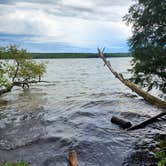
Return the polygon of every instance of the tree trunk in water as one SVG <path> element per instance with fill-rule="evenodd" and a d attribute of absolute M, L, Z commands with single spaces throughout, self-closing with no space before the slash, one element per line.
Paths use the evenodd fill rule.
<path fill-rule="evenodd" d="M 100 56 L 104 62 L 104 63 L 109 69 L 117 79 L 119 79 L 122 83 L 128 87 L 133 91 L 138 94 L 138 95 L 142 97 L 148 102 L 152 104 L 162 108 L 166 108 L 166 102 L 152 95 L 147 92 L 136 86 L 136 84 L 135 84 L 130 81 L 126 79 L 124 79 L 123 75 L 121 73 L 117 73 L 112 67 L 110 63 L 106 58 L 103 53 L 103 50 L 102 52 L 99 48 L 98 51 L 98 52 Z"/>

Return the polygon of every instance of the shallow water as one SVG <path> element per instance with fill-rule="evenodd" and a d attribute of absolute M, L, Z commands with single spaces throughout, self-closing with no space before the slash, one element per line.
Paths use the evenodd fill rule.
<path fill-rule="evenodd" d="M 139 143 L 144 142 L 153 143 L 153 137 L 158 133 L 165 133 L 165 129 L 166 125 L 163 118 L 159 122 L 148 126 L 146 129 L 142 129 L 130 132 L 125 131 L 110 122 L 112 115 L 119 115 L 131 121 L 135 124 L 157 113 L 162 110 L 150 105 L 133 93 L 116 79 L 112 75 L 103 65 L 101 59 L 51 59 L 47 61 L 47 73 L 43 79 L 51 82 L 37 85 L 32 85 L 30 89 L 24 91 L 16 87 L 12 92 L 2 96 L 0 102 L 0 162 L 4 160 L 14 161 L 23 160 L 29 162 L 33 166 L 67 166 L 67 154 L 70 149 L 74 149 L 78 152 L 79 166 L 119 166 L 127 164 L 133 166 L 132 162 L 125 164 L 126 158 L 130 158 L 136 150 L 135 148 Z M 124 74 L 125 78 L 130 76 L 126 69 L 130 67 L 130 58 L 111 58 L 110 60 L 114 68 L 118 71 Z M 137 165 L 146 165 L 143 160 Z"/>

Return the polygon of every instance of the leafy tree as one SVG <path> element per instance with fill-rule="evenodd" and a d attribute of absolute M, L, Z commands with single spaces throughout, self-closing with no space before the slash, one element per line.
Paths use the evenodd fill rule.
<path fill-rule="evenodd" d="M 166 93 L 166 0 L 138 0 L 134 5 L 130 7 L 128 14 L 123 18 L 127 23 L 132 25 L 132 29 L 133 33 L 132 37 L 129 40 L 129 44 L 133 58 L 132 63 L 133 67 L 131 71 L 133 72 L 133 80 L 137 83 L 144 87 L 147 87 L 147 90 L 151 90 L 154 86 Z"/>
<path fill-rule="evenodd" d="M 7 87 L 20 86 L 23 88 L 29 88 L 29 84 L 32 83 L 36 83 L 41 81 L 41 77 L 46 71 L 46 67 L 44 63 L 38 63 L 32 59 L 31 55 L 27 53 L 28 52 L 24 49 L 20 49 L 16 46 L 15 45 L 11 45 L 0 49 L 0 54 L 1 60 L 3 57 L 3 61 L 1 61 L 0 66 L 0 87 Z"/>

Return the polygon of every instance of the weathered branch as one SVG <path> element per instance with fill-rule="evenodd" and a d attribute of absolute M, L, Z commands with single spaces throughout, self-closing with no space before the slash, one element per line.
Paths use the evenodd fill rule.
<path fill-rule="evenodd" d="M 143 128 L 149 124 L 153 123 L 159 118 L 165 115 L 166 115 L 166 112 L 161 112 L 161 113 L 151 118 L 144 121 L 139 124 L 133 126 L 127 129 L 128 130 L 134 130 L 138 129 Z"/>
<path fill-rule="evenodd" d="M 68 157 L 69 162 L 70 166 L 78 166 L 77 154 L 75 150 L 73 150 L 69 152 Z"/>
<path fill-rule="evenodd" d="M 15 73 L 12 79 L 12 82 L 14 82 L 16 77 L 17 77 L 18 72 L 20 64 L 17 60 L 16 62 L 17 64 Z"/>
<path fill-rule="evenodd" d="M 118 78 L 122 83 L 128 87 L 133 91 L 138 94 L 138 95 L 142 97 L 148 102 L 152 104 L 162 108 L 166 108 L 166 101 L 164 101 L 152 95 L 138 87 L 137 86 L 137 85 L 126 79 L 125 79 L 121 73 L 117 73 L 112 67 L 110 63 L 106 58 L 103 53 L 99 48 L 98 51 L 98 52 L 100 56 L 104 62 L 105 66 L 106 65 L 116 78 Z"/>

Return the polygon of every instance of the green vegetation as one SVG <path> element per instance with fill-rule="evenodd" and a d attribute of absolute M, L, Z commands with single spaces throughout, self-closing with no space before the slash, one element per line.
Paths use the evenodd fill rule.
<path fill-rule="evenodd" d="M 161 149 L 162 150 L 157 151 L 156 154 L 156 158 L 159 159 L 158 166 L 165 166 L 166 164 L 166 139 L 162 139 L 164 140 L 160 140 L 160 144 L 159 145 Z"/>
<path fill-rule="evenodd" d="M 29 165 L 25 163 L 27 162 L 22 161 L 17 163 L 4 162 L 1 166 L 27 166 Z"/>
<path fill-rule="evenodd" d="M 131 49 L 131 53 L 134 58 L 132 63 L 133 67 L 132 71 L 133 73 L 133 80 L 142 86 L 147 88 L 147 90 L 151 90 L 154 86 L 166 93 L 166 15 L 165 13 L 166 9 L 166 5 L 165 1 L 161 0 L 138 0 L 134 5 L 130 7 L 129 12 L 124 18 L 127 23 L 132 25 L 133 35 L 129 41 L 129 45 Z"/>
<path fill-rule="evenodd" d="M 55 58 L 99 58 L 98 54 L 96 53 L 31 53 L 33 58 L 39 59 L 40 57 L 40 59 Z M 106 56 L 109 57 L 128 57 L 131 55 L 128 53 L 106 53 Z"/>
<path fill-rule="evenodd" d="M 44 63 L 38 63 L 33 60 L 30 54 L 29 55 L 25 49 L 20 49 L 14 45 L 10 45 L 12 46 L 5 47 L 0 49 L 0 57 L 4 57 L 8 58 L 0 62 L 0 89 L 3 91 L 0 91 L 0 95 L 1 94 L 4 92 L 7 92 L 2 88 L 7 88 L 7 91 L 10 91 L 13 87 L 14 86 L 20 86 L 23 88 L 29 88 L 29 84 L 32 83 L 40 82 L 42 77 L 46 70 L 46 67 Z M 13 60 L 8 60 L 11 59 Z"/>

